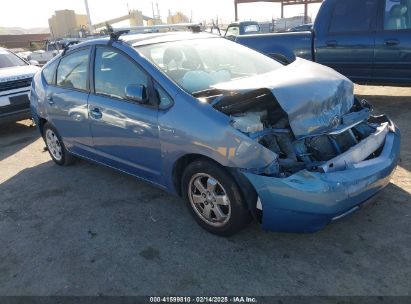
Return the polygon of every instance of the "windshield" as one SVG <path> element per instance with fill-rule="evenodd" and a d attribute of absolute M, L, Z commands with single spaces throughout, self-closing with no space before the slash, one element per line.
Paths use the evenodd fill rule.
<path fill-rule="evenodd" d="M 23 61 L 23 60 L 16 55 L 12 53 L 2 49 L 0 49 L 0 68 L 4 68 L 16 66 L 23 66 L 28 64 Z"/>
<path fill-rule="evenodd" d="M 155 44 L 137 47 L 140 52 L 167 75 L 187 91 L 191 93 L 207 90 L 220 83 L 227 82 L 238 79 L 250 77 L 270 72 L 282 67 L 282 64 L 268 57 L 239 44 L 235 43 L 223 38 L 211 38 L 207 39 L 200 39 L 179 41 Z"/>

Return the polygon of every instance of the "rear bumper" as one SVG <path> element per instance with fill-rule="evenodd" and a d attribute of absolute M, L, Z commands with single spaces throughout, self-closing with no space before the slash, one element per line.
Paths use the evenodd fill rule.
<path fill-rule="evenodd" d="M 305 170 L 284 179 L 244 173 L 256 190 L 261 200 L 263 212 L 262 224 L 264 229 L 272 231 L 291 232 L 316 232 L 331 222 L 346 216 L 357 210 L 366 202 L 389 184 L 390 178 L 398 163 L 400 152 L 400 132 L 397 128 L 396 132 L 389 132 L 386 137 L 383 149 L 379 157 L 356 164 L 345 170 L 327 173 L 311 172 Z"/>

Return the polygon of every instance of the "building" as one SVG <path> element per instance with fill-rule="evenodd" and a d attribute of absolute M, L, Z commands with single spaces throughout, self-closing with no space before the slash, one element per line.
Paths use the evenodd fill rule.
<path fill-rule="evenodd" d="M 182 13 L 180 12 L 176 12 L 173 16 L 169 10 L 169 14 L 167 18 L 167 23 L 170 24 L 188 23 L 189 22 L 189 18 Z"/>
<path fill-rule="evenodd" d="M 50 35 L 50 34 L 46 33 L 44 34 L 34 34 L 12 35 L 0 35 L 0 47 L 4 47 L 12 49 L 18 48 L 27 49 L 25 50 L 33 49 L 33 43 L 37 43 L 42 44 L 42 42 L 49 39 Z"/>
<path fill-rule="evenodd" d="M 72 10 L 60 10 L 55 12 L 55 14 L 48 20 L 49 24 L 50 32 L 53 38 L 75 37 L 79 37 L 81 35 L 80 32 L 88 31 L 88 20 L 87 15 L 77 14 Z"/>

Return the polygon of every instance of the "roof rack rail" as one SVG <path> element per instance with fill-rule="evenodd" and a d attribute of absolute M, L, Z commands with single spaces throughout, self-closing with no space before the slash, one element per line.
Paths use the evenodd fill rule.
<path fill-rule="evenodd" d="M 112 30 L 115 32 L 125 31 L 129 31 L 126 33 L 153 33 L 163 31 L 174 31 L 189 30 L 196 33 L 201 32 L 204 28 L 200 22 L 200 24 L 196 23 L 183 23 L 179 24 L 166 24 L 150 26 L 136 26 L 116 28 Z"/>
<path fill-rule="evenodd" d="M 73 40 L 75 41 L 70 41 L 64 45 L 64 49 L 63 50 L 62 55 L 63 57 L 68 49 L 69 51 L 70 46 L 76 44 L 80 43 L 80 41 L 78 40 Z"/>
<path fill-rule="evenodd" d="M 118 31 L 114 31 L 110 33 L 110 40 L 114 40 L 114 41 L 118 40 L 121 35 L 126 34 L 130 32 L 130 30 L 120 30 Z"/>

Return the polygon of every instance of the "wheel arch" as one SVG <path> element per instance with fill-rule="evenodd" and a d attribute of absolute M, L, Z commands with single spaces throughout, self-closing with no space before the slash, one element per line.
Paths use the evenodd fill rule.
<path fill-rule="evenodd" d="M 38 124 L 39 130 L 42 136 L 44 136 L 43 132 L 44 126 L 47 122 L 48 124 L 48 120 L 44 119 L 46 118 L 39 117 L 38 120 Z"/>
<path fill-rule="evenodd" d="M 173 185 L 178 196 L 182 197 L 181 188 L 182 176 L 185 168 L 192 162 L 201 160 L 210 161 L 214 163 L 222 168 L 232 176 L 239 187 L 242 196 L 247 205 L 248 208 L 254 218 L 261 222 L 261 212 L 256 208 L 256 204 L 258 196 L 256 191 L 254 187 L 248 180 L 241 172 L 238 168 L 234 168 L 225 166 L 213 159 L 204 155 L 200 154 L 186 154 L 178 159 L 173 166 L 172 175 Z"/>
<path fill-rule="evenodd" d="M 213 159 L 204 155 L 200 154 L 192 153 L 191 154 L 187 154 L 181 157 L 175 161 L 173 166 L 172 173 L 172 177 L 173 185 L 175 189 L 175 192 L 181 197 L 182 193 L 181 192 L 181 181 L 184 170 L 189 164 L 195 161 L 203 160 L 210 161 L 222 167 L 225 167 Z"/>

